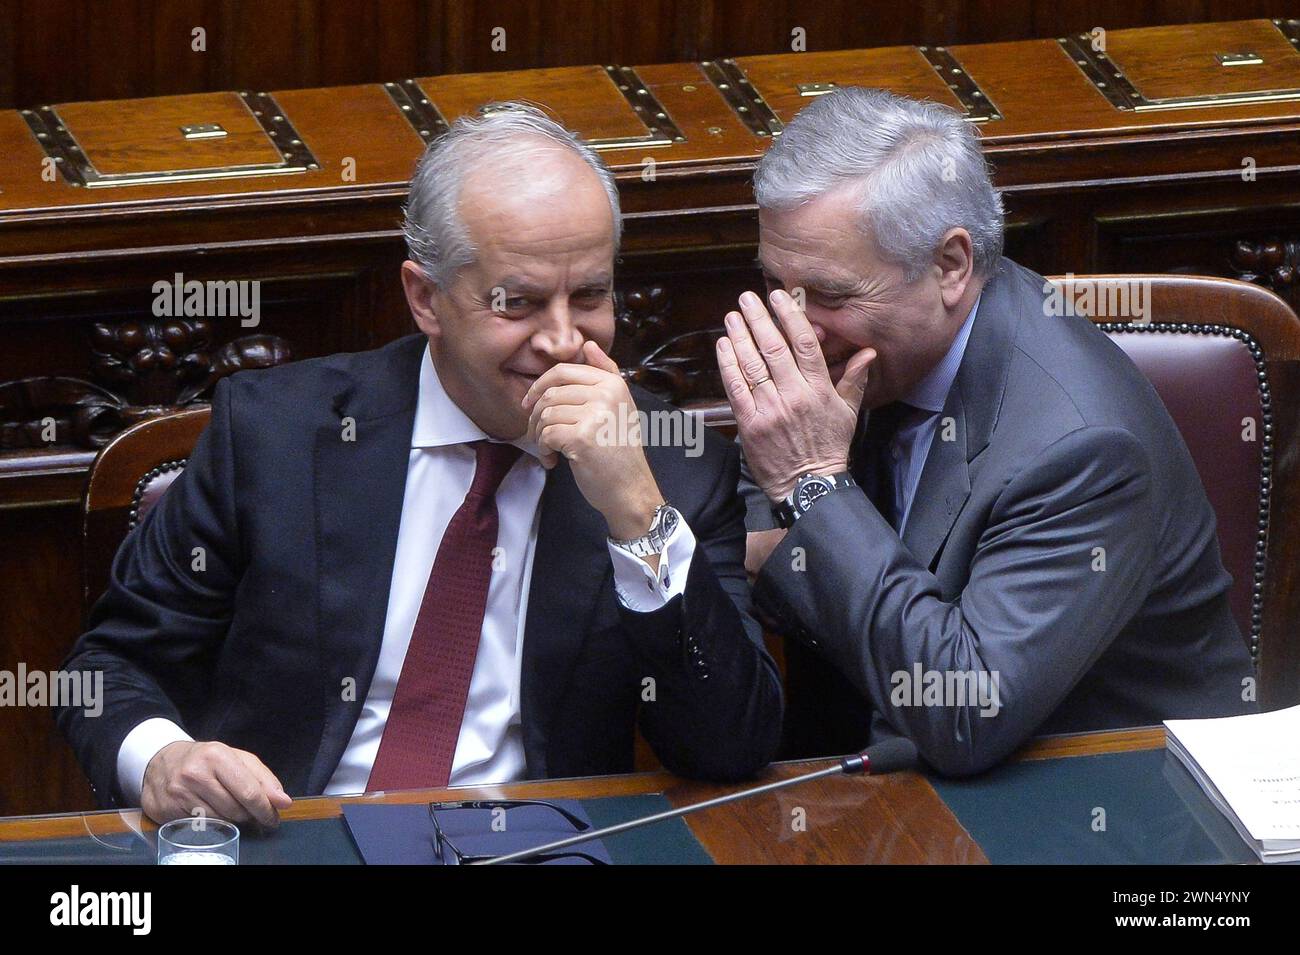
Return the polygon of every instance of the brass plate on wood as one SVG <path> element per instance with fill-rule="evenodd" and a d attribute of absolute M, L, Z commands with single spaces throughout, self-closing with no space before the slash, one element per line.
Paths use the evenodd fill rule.
<path fill-rule="evenodd" d="M 803 83 L 797 84 L 797 88 L 801 96 L 810 97 L 824 95 L 836 89 L 838 84 L 831 82 L 829 83 Z"/>
<path fill-rule="evenodd" d="M 785 126 L 734 59 L 726 58 L 714 61 L 704 61 L 700 65 L 706 76 L 743 123 L 758 137 L 778 136 Z M 810 95 L 803 91 L 811 84 L 796 84 L 800 96 Z"/>
<path fill-rule="evenodd" d="M 632 67 L 613 65 L 603 67 L 611 80 L 649 131 L 647 137 L 613 138 L 585 141 L 594 149 L 610 149 L 631 146 L 665 146 L 684 141 L 685 137 L 659 101 L 645 85 Z"/>
<path fill-rule="evenodd" d="M 1112 32 L 1101 45 L 1088 33 L 1058 38 L 1058 44 L 1100 93 L 1118 110 L 1140 112 L 1172 109 L 1239 105 L 1300 100 L 1300 20 L 1279 20 L 1200 25 L 1194 30 L 1182 26 Z M 1150 41 L 1153 33 L 1164 34 L 1165 43 L 1157 45 Z M 1183 92 L 1193 82 L 1202 86 L 1199 92 Z"/>
<path fill-rule="evenodd" d="M 101 188 L 302 173 L 320 168 L 313 155 L 269 93 L 244 91 L 133 101 L 44 106 L 20 111 L 30 130 L 71 186 Z M 122 113 L 133 112 L 128 123 Z M 187 123 L 180 119 L 201 120 Z"/>
<path fill-rule="evenodd" d="M 1003 118 L 994 103 L 946 47 L 894 47 L 863 51 L 836 51 L 795 55 L 771 55 L 701 62 L 701 69 L 737 115 L 757 137 L 779 136 L 786 123 L 813 98 L 843 86 L 860 86 L 887 89 L 902 95 L 938 102 L 962 113 L 968 121 L 979 123 Z"/>
<path fill-rule="evenodd" d="M 414 79 L 385 84 L 385 89 L 424 140 L 429 141 L 447 130 L 456 117 L 483 113 L 501 102 L 518 101 L 543 106 L 594 150 L 664 147 L 685 141 L 685 136 L 663 106 L 631 66 L 608 65 L 600 67 L 557 67 L 518 73 L 486 73 Z"/>
<path fill-rule="evenodd" d="M 967 120 L 976 123 L 1002 119 L 1002 115 L 984 91 L 946 47 L 921 46 L 917 48 L 962 105 Z"/>
<path fill-rule="evenodd" d="M 438 109 L 426 96 L 415 79 L 407 79 L 400 82 L 387 82 L 383 84 L 386 92 L 402 112 L 416 132 L 427 142 L 447 131 L 449 124 Z"/>

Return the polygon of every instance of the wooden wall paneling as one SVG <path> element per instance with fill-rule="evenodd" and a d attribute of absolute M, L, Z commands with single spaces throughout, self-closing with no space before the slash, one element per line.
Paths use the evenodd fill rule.
<path fill-rule="evenodd" d="M 341 3 L 336 0 L 187 0 L 10 0 L 0 7 L 0 106 L 150 96 L 235 88 L 289 88 L 377 82 L 407 76 L 611 62 L 648 63 L 792 52 L 792 29 L 803 28 L 809 51 L 909 44 L 955 44 L 1018 40 L 1086 30 L 1294 15 L 1294 5 L 1282 0 L 1161 0 L 1137 4 L 1111 0 L 1089 0 L 1064 6 L 1050 0 L 935 2 L 902 6 L 882 0 L 831 0 L 815 5 L 787 0 L 527 0 L 506 4 L 468 0 L 391 0 Z M 506 29 L 506 50 L 492 50 L 493 27 Z M 206 51 L 192 50 L 194 28 L 206 29 Z"/>
<path fill-rule="evenodd" d="M 1102 204 L 1093 211 L 1098 239 L 1097 267 L 1099 271 L 1135 271 L 1131 263 L 1140 263 L 1144 271 L 1216 275 L 1250 281 L 1275 291 L 1300 311 L 1300 195 L 1292 183 L 1273 179 L 1236 182 L 1212 193 L 1190 194 L 1174 187 L 1146 192 L 1139 203 L 1116 207 Z"/>
<path fill-rule="evenodd" d="M 79 513 L 74 504 L 49 507 L 0 510 L 0 588 L 0 669 L 18 675 L 20 664 L 29 672 L 57 670 L 80 627 L 80 610 L 70 598 L 80 587 Z M 0 816 L 41 811 L 67 811 L 94 807 L 87 781 L 55 725 L 49 707 L 8 706 L 0 710 Z"/>

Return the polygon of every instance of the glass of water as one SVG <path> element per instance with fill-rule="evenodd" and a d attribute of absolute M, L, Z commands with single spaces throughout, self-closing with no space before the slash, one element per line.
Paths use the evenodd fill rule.
<path fill-rule="evenodd" d="M 208 817 L 194 817 L 174 820 L 163 825 L 158 829 L 158 865 L 238 865 L 240 830 L 232 823 Z"/>

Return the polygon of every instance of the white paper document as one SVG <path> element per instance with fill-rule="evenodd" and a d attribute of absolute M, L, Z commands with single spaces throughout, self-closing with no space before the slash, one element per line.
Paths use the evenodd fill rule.
<path fill-rule="evenodd" d="M 1264 862 L 1300 861 L 1300 706 L 1271 712 L 1215 719 L 1165 721 L 1167 748 L 1179 758 L 1215 804 Z"/>

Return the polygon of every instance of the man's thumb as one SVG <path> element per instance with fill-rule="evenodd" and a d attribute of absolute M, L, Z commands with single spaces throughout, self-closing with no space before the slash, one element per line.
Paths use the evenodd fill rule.
<path fill-rule="evenodd" d="M 583 347 L 583 352 L 588 364 L 599 369 L 618 374 L 620 370 L 617 364 L 594 341 L 588 340 Z"/>
<path fill-rule="evenodd" d="M 855 354 L 849 361 L 836 387 L 837 393 L 849 406 L 856 415 L 861 406 L 869 376 L 869 370 L 878 353 L 872 348 L 866 348 Z"/>

